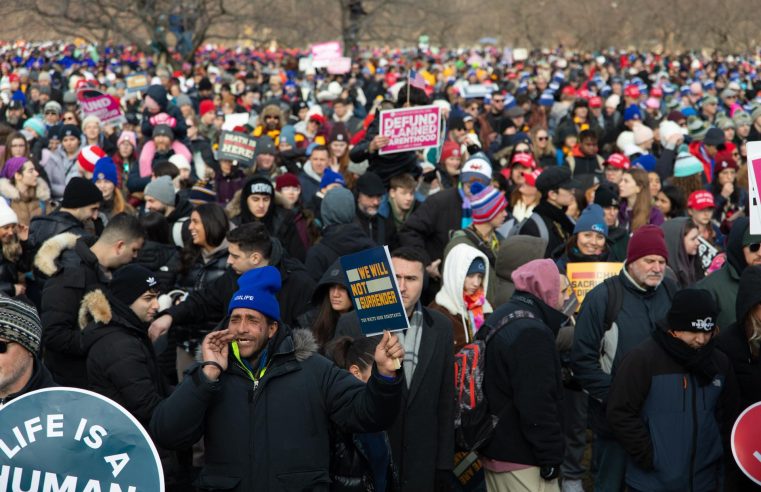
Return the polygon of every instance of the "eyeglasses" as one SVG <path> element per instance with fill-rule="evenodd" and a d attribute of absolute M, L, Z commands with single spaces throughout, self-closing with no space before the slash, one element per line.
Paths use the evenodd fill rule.
<path fill-rule="evenodd" d="M 44 115 L 58 115 L 58 112 L 50 110 L 51 111 L 45 111 Z"/>
<path fill-rule="evenodd" d="M 761 248 L 761 243 L 754 243 L 749 245 L 748 244 L 749 251 L 753 253 L 757 253 Z"/>
<path fill-rule="evenodd" d="M 0 354 L 5 353 L 6 353 L 8 349 L 8 345 L 9 345 L 15 342 L 7 341 L 0 341 Z"/>

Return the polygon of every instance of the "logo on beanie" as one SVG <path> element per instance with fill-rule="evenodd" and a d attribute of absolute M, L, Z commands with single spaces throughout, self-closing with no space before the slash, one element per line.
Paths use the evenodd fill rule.
<path fill-rule="evenodd" d="M 272 194 L 272 187 L 269 185 L 265 183 L 254 183 L 251 187 L 251 193 L 254 194 Z"/>
<path fill-rule="evenodd" d="M 98 180 L 105 179 L 105 174 L 103 173 L 99 173 L 97 177 Z"/>
<path fill-rule="evenodd" d="M 594 232 L 596 232 L 604 235 L 605 234 L 605 230 L 603 225 L 599 224 L 594 224 L 591 226 L 591 230 Z"/>
<path fill-rule="evenodd" d="M 254 296 L 252 295 L 237 295 L 239 296 L 235 296 L 234 300 L 237 301 L 254 301 Z"/>
<path fill-rule="evenodd" d="M 702 331 L 712 331 L 714 327 L 714 323 L 712 317 L 707 317 L 705 318 L 692 321 L 691 324 L 694 329 Z"/>
<path fill-rule="evenodd" d="M 148 277 L 146 280 L 147 283 L 149 287 L 152 287 L 156 285 L 157 283 L 154 277 Z"/>

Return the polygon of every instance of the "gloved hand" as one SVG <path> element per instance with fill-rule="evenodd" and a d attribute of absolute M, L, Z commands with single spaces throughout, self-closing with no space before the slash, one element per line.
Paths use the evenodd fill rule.
<path fill-rule="evenodd" d="M 559 478 L 559 473 L 560 465 L 550 466 L 544 466 L 540 467 L 540 476 L 545 480 L 549 481 Z"/>
<path fill-rule="evenodd" d="M 437 177 L 436 169 L 427 172 L 422 175 L 423 179 L 424 182 L 428 183 L 432 183 Z"/>

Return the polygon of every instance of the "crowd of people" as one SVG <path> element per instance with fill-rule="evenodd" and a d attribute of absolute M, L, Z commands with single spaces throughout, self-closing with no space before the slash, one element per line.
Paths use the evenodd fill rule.
<path fill-rule="evenodd" d="M 740 411 L 760 399 L 761 235 L 751 234 L 747 143 L 761 138 L 761 64 L 752 56 L 544 50 L 520 57 L 507 50 L 366 50 L 356 54 L 348 73 L 335 75 L 306 63 L 308 52 L 201 49 L 192 63 L 155 64 L 153 58 L 127 45 L 85 50 L 71 44 L 0 46 L 0 405 L 32 390 L 57 385 L 91 389 L 120 403 L 150 432 L 162 458 L 167 490 L 522 491 L 603 491 L 741 491 L 755 488 L 734 463 L 728 439 Z M 339 257 L 386 244 L 410 328 L 376 337 L 364 337 Z M 468 450 L 456 438 L 455 355 L 477 340 L 487 340 L 482 391 L 496 426 L 481 446 Z M 445 129 L 438 147 L 381 154 L 389 140 L 379 126 L 381 110 L 437 105 Z M 621 272 L 588 291 L 580 309 L 567 274 L 569 265 L 590 262 L 622 262 Z M 107 123 L 83 111 L 78 93 L 94 89 L 112 95 L 124 117 Z M 251 162 L 220 158 L 219 141 L 223 129 L 257 139 Z M 150 85 L 138 91 L 127 87 L 133 74 L 145 74 Z"/>

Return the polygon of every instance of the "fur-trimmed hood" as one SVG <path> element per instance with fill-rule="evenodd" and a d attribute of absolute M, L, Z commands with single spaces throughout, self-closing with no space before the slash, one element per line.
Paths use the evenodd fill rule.
<path fill-rule="evenodd" d="M 318 345 L 311 330 L 305 329 L 296 329 L 292 331 L 292 336 L 294 347 L 294 355 L 297 361 L 302 362 L 310 357 L 318 351 Z"/>
<path fill-rule="evenodd" d="M 106 296 L 102 290 L 98 289 L 90 292 L 84 296 L 79 308 L 78 317 L 78 322 L 80 330 L 84 330 L 91 322 L 106 324 L 110 323 L 113 318 L 113 312 L 110 304 Z"/>
<path fill-rule="evenodd" d="M 10 201 L 20 200 L 20 192 L 10 180 L 6 178 L 0 178 L 0 195 Z M 48 201 L 51 197 L 51 193 L 50 188 L 46 182 L 42 178 L 38 178 L 37 184 L 35 188 L 35 197 L 37 200 Z"/>
<path fill-rule="evenodd" d="M 57 262 L 63 252 L 74 248 L 79 237 L 75 234 L 71 233 L 62 233 L 51 238 L 44 242 L 35 257 L 34 262 L 34 266 L 47 276 L 51 277 L 57 273 L 59 269 Z"/>

